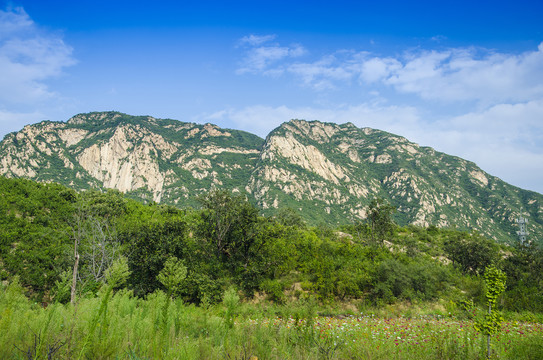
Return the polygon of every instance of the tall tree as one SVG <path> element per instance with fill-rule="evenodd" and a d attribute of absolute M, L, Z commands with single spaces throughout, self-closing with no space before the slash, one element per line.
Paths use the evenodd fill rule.
<path fill-rule="evenodd" d="M 221 267 L 226 270 L 237 279 L 241 288 L 249 293 L 258 287 L 262 274 L 262 269 L 259 265 L 262 261 L 262 252 L 266 242 L 266 231 L 261 231 L 265 226 L 265 221 L 259 216 L 258 211 L 246 198 L 240 195 L 233 195 L 226 191 L 215 190 L 200 198 L 199 200 L 203 208 L 200 214 L 200 222 L 198 226 L 198 232 L 211 256 L 215 256 Z"/>
<path fill-rule="evenodd" d="M 475 233 L 473 234 L 461 233 L 446 240 L 444 248 L 448 258 L 453 261 L 453 264 L 461 269 L 463 273 L 479 274 L 483 272 L 485 268 L 495 262 L 498 258 L 498 246 L 494 241 L 485 238 Z"/>
<path fill-rule="evenodd" d="M 257 242 L 258 210 L 243 197 L 240 195 L 235 196 L 224 190 L 215 190 L 198 199 L 203 208 L 200 217 L 200 223 L 198 229 L 200 236 L 208 243 L 219 260 L 223 260 L 226 258 L 233 260 L 235 259 L 241 262 L 246 266 L 250 256 L 252 246 Z"/>
<path fill-rule="evenodd" d="M 397 210 L 382 198 L 374 198 L 370 203 L 368 208 L 366 220 L 370 231 L 370 237 L 373 243 L 378 243 L 382 245 L 387 235 L 392 235 L 395 225 L 391 215 Z"/>

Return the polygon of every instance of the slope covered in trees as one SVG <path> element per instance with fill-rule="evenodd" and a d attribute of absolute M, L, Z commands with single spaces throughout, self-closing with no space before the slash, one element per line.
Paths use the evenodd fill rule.
<path fill-rule="evenodd" d="M 313 297 L 322 303 L 348 302 L 360 306 L 364 304 L 387 304 L 402 301 L 451 301 L 459 304 L 472 301 L 479 303 L 484 302 L 480 275 L 488 264 L 495 264 L 507 272 L 508 286 L 501 305 L 514 310 L 543 311 L 543 258 L 541 249 L 536 246 L 522 248 L 500 245 L 477 234 L 431 227 L 397 226 L 391 220 L 392 209 L 380 199 L 375 201 L 373 217 L 335 229 L 326 226 L 310 227 L 291 209 L 282 209 L 277 216 L 265 216 L 243 196 L 217 190 L 198 198 L 199 208 L 184 210 L 154 203 L 144 204 L 127 198 L 118 191 L 87 191 L 79 193 L 57 184 L 43 184 L 26 180 L 0 178 L 0 273 L 3 281 L 11 281 L 17 276 L 29 296 L 44 303 L 69 301 L 74 262 L 74 246 L 77 242 L 80 257 L 76 288 L 78 296 L 92 296 L 105 284 L 107 271 L 116 260 L 125 259 L 129 273 L 124 286 L 138 296 L 143 297 L 162 289 L 167 290 L 158 277 L 168 261 L 173 261 L 187 271 L 176 286 L 175 294 L 191 304 L 220 302 L 226 288 L 235 287 L 247 300 L 257 295 L 278 303 Z"/>

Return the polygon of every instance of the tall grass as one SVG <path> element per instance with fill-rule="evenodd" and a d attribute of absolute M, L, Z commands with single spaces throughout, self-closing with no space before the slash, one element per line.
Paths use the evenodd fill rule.
<path fill-rule="evenodd" d="M 318 316 L 317 305 L 311 301 L 295 305 L 266 307 L 239 303 L 233 291 L 225 295 L 225 303 L 213 307 L 203 308 L 185 304 L 177 299 L 169 299 L 165 293 L 159 291 L 143 299 L 134 297 L 130 291 L 121 290 L 115 293 L 103 291 L 96 297 L 79 299 L 77 306 L 56 304 L 43 308 L 23 296 L 21 287 L 16 281 L 0 289 L 0 359 L 9 359 L 265 359 L 485 359 L 485 339 L 474 331 L 471 321 L 448 317 L 414 315 L 410 317 L 362 314 Z M 492 359 L 539 359 L 543 353 L 543 324 L 512 321 L 506 324 L 502 332 L 494 337 Z M 164 308 L 167 304 L 167 318 L 164 318 Z"/>

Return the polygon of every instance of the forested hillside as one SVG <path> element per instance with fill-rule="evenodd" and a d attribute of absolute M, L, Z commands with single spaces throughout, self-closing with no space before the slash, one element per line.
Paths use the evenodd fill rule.
<path fill-rule="evenodd" d="M 176 289 L 177 295 L 189 303 L 212 303 L 220 301 L 225 289 L 234 286 L 248 299 L 255 297 L 281 303 L 315 296 L 321 303 L 348 302 L 355 304 L 387 304 L 402 301 L 483 301 L 480 275 L 489 264 L 496 264 L 506 271 L 508 279 L 507 291 L 502 301 L 506 309 L 543 311 L 543 256 L 540 248 L 504 246 L 474 233 L 440 229 L 436 227 L 398 226 L 391 220 L 395 209 L 382 199 L 372 200 L 367 219 L 337 228 L 308 226 L 300 216 L 288 208 L 280 209 L 276 216 L 262 216 L 257 208 L 242 196 L 218 189 L 198 198 L 199 208 L 182 210 L 168 205 L 145 204 L 128 198 L 118 191 L 101 192 L 92 190 L 80 192 L 55 184 L 43 184 L 27 180 L 0 178 L 0 268 L 2 280 L 12 281 L 17 276 L 29 296 L 44 303 L 69 301 L 75 258 L 75 244 L 79 255 L 76 291 L 78 295 L 95 294 L 105 281 L 107 269 L 117 260 L 126 259 L 129 271 L 126 288 L 143 297 L 165 287 L 157 278 L 169 260 L 187 275 Z"/>

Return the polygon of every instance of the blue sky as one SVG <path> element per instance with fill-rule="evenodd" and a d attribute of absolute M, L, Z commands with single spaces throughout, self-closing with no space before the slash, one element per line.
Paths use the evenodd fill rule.
<path fill-rule="evenodd" d="M 109 110 L 202 123 L 209 122 L 225 127 L 251 131 L 263 137 L 282 122 L 295 118 L 343 123 L 349 121 L 360 127 L 372 127 L 396 133 L 420 144 L 476 162 L 482 169 L 514 185 L 543 193 L 543 12 L 543 1 L 313 1 L 309 2 L 207 1 L 0 1 L 0 137 L 25 125 L 46 119 L 64 121 L 77 113 Z"/>

